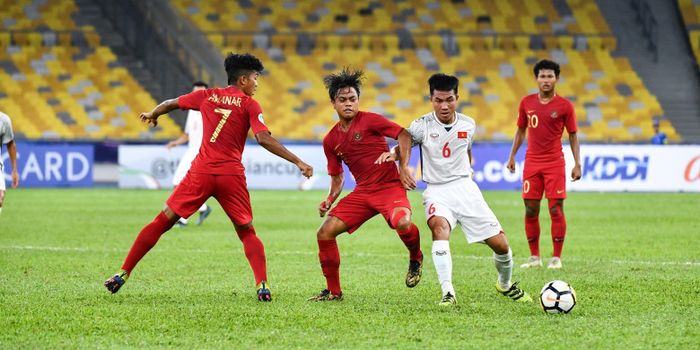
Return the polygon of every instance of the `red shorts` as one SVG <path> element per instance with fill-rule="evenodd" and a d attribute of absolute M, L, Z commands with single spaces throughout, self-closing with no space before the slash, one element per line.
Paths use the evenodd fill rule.
<path fill-rule="evenodd" d="M 232 222 L 238 225 L 246 224 L 252 221 L 252 211 L 245 176 L 239 175 L 219 175 L 196 173 L 188 172 L 181 182 L 172 193 L 166 202 L 169 208 L 179 216 L 187 218 L 200 208 L 203 203 L 210 197 L 214 197 L 220 204 Z"/>
<path fill-rule="evenodd" d="M 523 176 L 522 198 L 527 199 L 542 199 L 543 190 L 547 199 L 566 199 L 566 186 L 565 163 L 563 158 L 561 161 L 539 163 L 535 162 L 525 161 Z"/>
<path fill-rule="evenodd" d="M 362 224 L 379 213 L 381 213 L 391 228 L 390 218 L 394 209 L 398 207 L 404 207 L 410 209 L 410 203 L 407 197 L 405 189 L 398 182 L 398 185 L 390 184 L 386 187 L 380 190 L 374 191 L 354 191 L 349 194 L 340 200 L 336 206 L 329 213 L 329 215 L 336 217 L 345 223 L 348 227 L 348 233 L 351 233 L 358 229 Z"/>

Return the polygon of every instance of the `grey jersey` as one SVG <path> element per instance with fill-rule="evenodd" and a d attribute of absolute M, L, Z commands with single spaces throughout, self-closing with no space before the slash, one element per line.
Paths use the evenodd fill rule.
<path fill-rule="evenodd" d="M 3 168 L 2 158 L 2 145 L 6 144 L 13 140 L 14 138 L 10 117 L 0 111 L 0 170 L 4 169 Z"/>
<path fill-rule="evenodd" d="M 468 151 L 471 147 L 476 126 L 474 119 L 456 112 L 456 118 L 453 124 L 449 125 L 442 124 L 432 112 L 413 121 L 407 130 L 411 134 L 414 144 L 420 144 L 421 150 L 421 164 L 423 181 L 429 184 L 437 184 L 450 182 L 463 177 L 469 177 L 472 173 Z"/>

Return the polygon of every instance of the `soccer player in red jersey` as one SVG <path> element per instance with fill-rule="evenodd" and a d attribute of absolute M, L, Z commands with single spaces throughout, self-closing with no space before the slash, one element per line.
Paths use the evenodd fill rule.
<path fill-rule="evenodd" d="M 308 300 L 318 301 L 343 300 L 339 275 L 340 257 L 335 237 L 344 232 L 352 233 L 368 220 L 378 214 L 383 215 L 390 227 L 395 229 L 409 251 L 409 268 L 406 277 L 406 286 L 413 287 L 420 281 L 423 261 L 418 228 L 410 221 L 411 211 L 406 189 L 415 189 L 416 183 L 408 168 L 411 144 L 411 135 L 400 126 L 375 113 L 359 111 L 360 86 L 363 72 L 344 69 L 340 73 L 327 76 L 323 80 L 328 89 L 330 100 L 340 119 L 324 138 L 323 145 L 328 163 L 328 172 L 332 179 L 328 196 L 319 206 L 320 217 L 329 214 L 317 232 L 320 264 L 328 287 Z M 401 157 L 398 171 L 395 163 L 373 164 L 383 152 L 389 151 L 385 137 L 397 139 L 400 146 Z M 341 199 L 333 210 L 329 210 L 342 191 L 344 180 L 341 161 L 345 163 L 356 180 L 356 187 L 350 194 Z"/>
<path fill-rule="evenodd" d="M 538 93 L 525 96 L 520 102 L 517 129 L 507 164 L 511 173 L 515 172 L 515 155 L 525 139 L 526 128 L 528 143 L 525 158 L 522 193 L 526 210 L 525 219 L 525 229 L 531 255 L 527 263 L 520 266 L 526 268 L 542 266 L 539 250 L 540 227 L 539 222 L 540 201 L 544 192 L 547 199 L 551 222 L 551 232 L 553 244 L 553 255 L 547 268 L 561 268 L 561 254 L 566 231 L 566 222 L 563 209 L 563 202 L 566 197 L 566 186 L 565 163 L 561 140 L 564 128 L 568 131 L 570 145 L 575 163 L 570 177 L 574 181 L 581 179 L 580 151 L 574 107 L 571 102 L 555 93 L 555 86 L 559 78 L 560 68 L 556 62 L 544 59 L 536 63 L 533 70 L 539 89 Z"/>
<path fill-rule="evenodd" d="M 140 115 L 142 121 L 157 127 L 158 117 L 177 108 L 200 110 L 203 120 L 203 140 L 200 150 L 186 176 L 170 195 L 162 212 L 150 223 L 144 227 L 136 238 L 119 272 L 103 283 L 110 292 L 116 293 L 126 281 L 136 265 L 157 242 L 162 234 L 169 230 L 180 217 L 189 217 L 210 197 L 216 198 L 232 222 L 240 240 L 243 244 L 245 254 L 253 271 L 259 301 L 271 301 L 271 294 L 267 282 L 266 261 L 263 243 L 257 236 L 252 223 L 252 211 L 241 159 L 248 131 L 252 128 L 256 141 L 270 152 L 296 165 L 305 177 L 312 177 L 313 169 L 273 138 L 264 123 L 261 107 L 252 97 L 257 89 L 257 78 L 264 68 L 261 61 L 251 54 L 229 54 L 225 60 L 225 67 L 228 77 L 229 87 L 198 90 L 182 96 L 162 102 L 151 111 Z"/>

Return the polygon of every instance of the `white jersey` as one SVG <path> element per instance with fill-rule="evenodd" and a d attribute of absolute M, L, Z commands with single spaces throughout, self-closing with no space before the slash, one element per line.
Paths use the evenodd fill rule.
<path fill-rule="evenodd" d="M 200 148 L 203 136 L 203 124 L 201 112 L 194 110 L 189 110 L 187 116 L 184 132 L 188 135 L 188 144 L 186 152 L 183 155 L 173 176 L 173 184 L 178 185 L 190 168 L 192 162 L 198 153 Z"/>
<path fill-rule="evenodd" d="M 442 124 L 433 111 L 413 121 L 407 130 L 411 134 L 414 144 L 420 144 L 421 150 L 421 164 L 423 181 L 429 184 L 440 184 L 450 182 L 462 178 L 469 177 L 472 173 L 468 151 L 470 151 L 476 126 L 474 119 L 457 112 L 455 120 L 451 125 Z"/>

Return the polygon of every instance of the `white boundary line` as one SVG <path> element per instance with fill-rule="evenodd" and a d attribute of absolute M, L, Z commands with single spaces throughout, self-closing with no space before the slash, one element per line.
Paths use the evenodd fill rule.
<path fill-rule="evenodd" d="M 65 252 L 121 252 L 126 254 L 127 250 L 114 248 L 100 249 L 81 247 L 32 246 L 31 245 L 10 245 L 6 246 L 0 246 L 0 250 L 15 250 L 38 251 Z M 685 266 L 700 267 L 700 261 L 662 261 L 640 260 L 625 260 L 613 259 L 606 262 L 622 265 L 646 265 Z M 340 256 L 351 257 L 371 257 L 388 256 L 395 257 L 400 256 L 404 258 L 405 254 L 382 254 L 359 252 L 360 253 L 343 254 Z M 311 251 L 276 251 L 272 252 L 268 251 L 268 254 L 283 255 L 317 255 L 317 250 Z M 194 253 L 211 254 L 223 251 L 215 250 L 217 251 L 198 249 L 170 249 L 169 252 L 182 253 Z M 458 254 L 453 256 L 453 259 L 488 260 L 493 259 L 489 256 L 479 256 Z M 574 257 L 565 259 L 569 261 L 583 261 L 588 259 Z M 595 260 L 605 263 L 605 260 Z"/>

